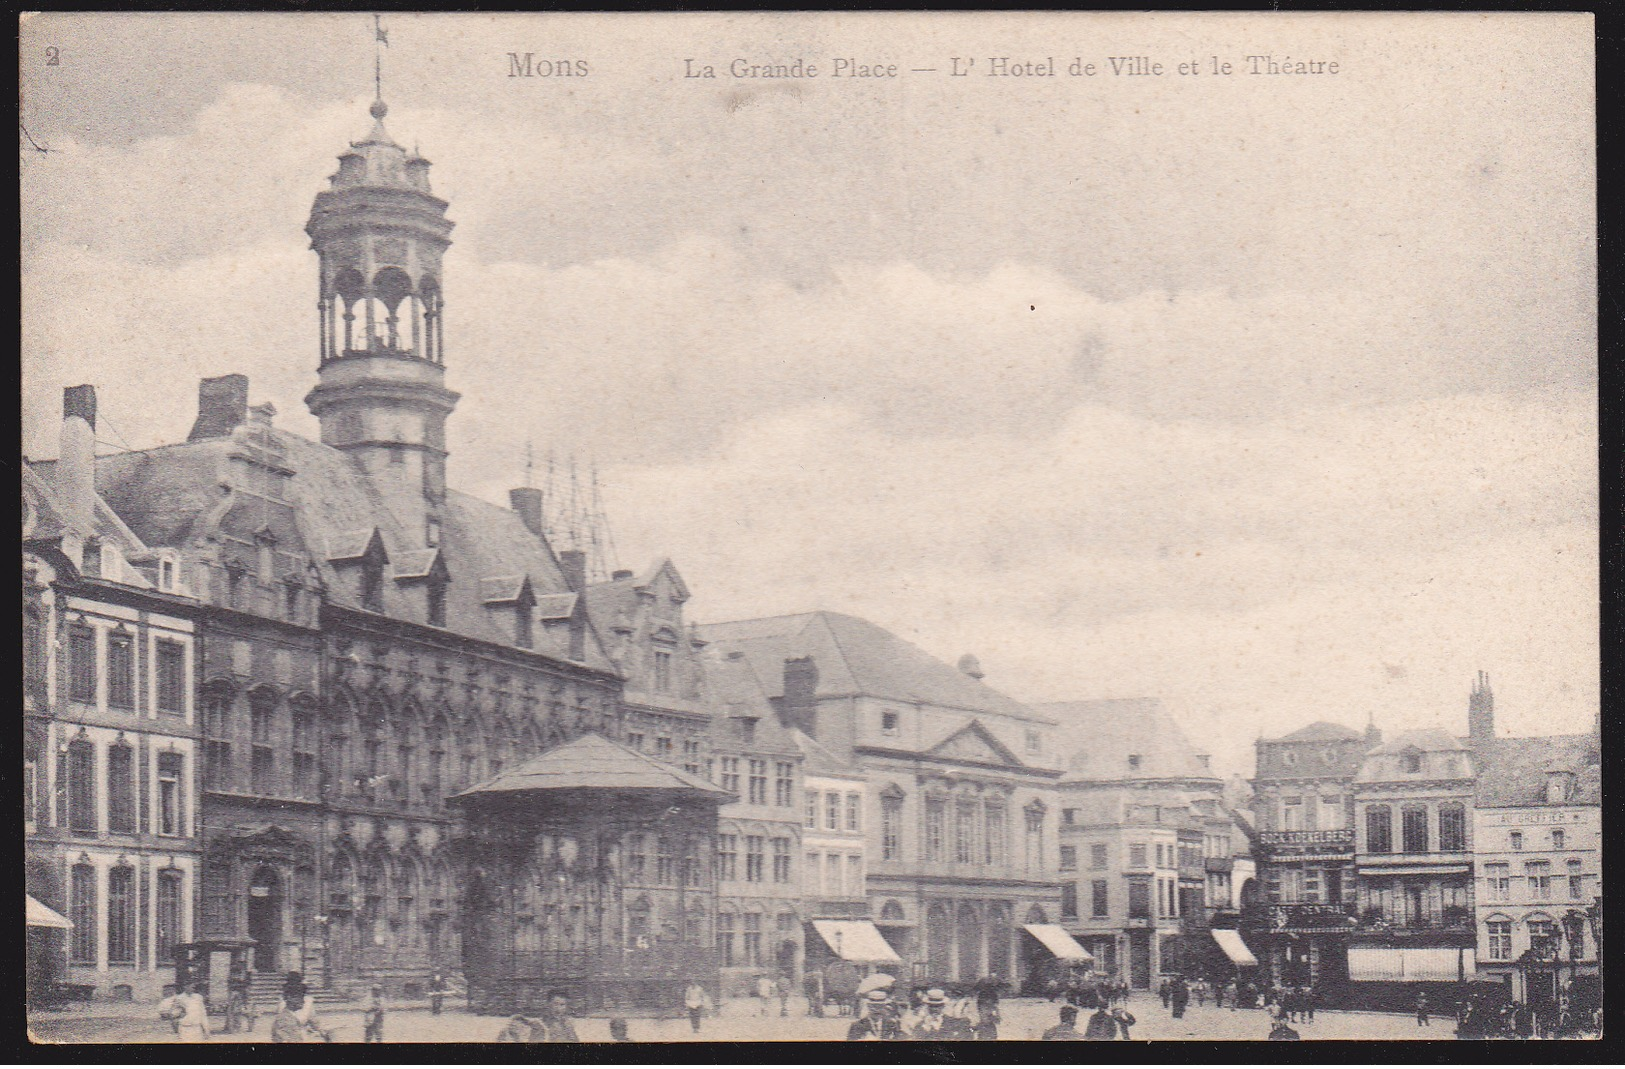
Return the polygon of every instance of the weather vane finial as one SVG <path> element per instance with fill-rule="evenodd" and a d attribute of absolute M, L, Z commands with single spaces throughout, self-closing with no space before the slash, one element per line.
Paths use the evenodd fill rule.
<path fill-rule="evenodd" d="M 381 53 L 382 47 L 388 47 L 387 31 L 382 28 L 380 15 L 375 13 L 374 17 L 375 27 L 375 100 L 370 111 L 374 117 L 381 120 L 387 112 L 387 106 L 383 101 L 381 87 Z"/>

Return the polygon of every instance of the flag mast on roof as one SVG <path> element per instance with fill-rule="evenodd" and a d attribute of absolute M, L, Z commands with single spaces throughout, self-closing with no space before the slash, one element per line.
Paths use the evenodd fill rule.
<path fill-rule="evenodd" d="M 381 47 L 388 47 L 387 31 L 381 27 L 381 15 L 374 13 L 375 33 L 375 103 L 382 103 L 381 80 Z"/>

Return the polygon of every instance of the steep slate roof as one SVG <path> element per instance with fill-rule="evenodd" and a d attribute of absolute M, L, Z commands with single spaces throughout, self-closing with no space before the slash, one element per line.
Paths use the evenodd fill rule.
<path fill-rule="evenodd" d="M 1057 750 L 1068 755 L 1062 782 L 1174 779 L 1211 781 L 1215 787 L 1223 781 L 1198 759 L 1198 753 L 1159 698 L 1134 698 L 1045 703 L 1034 708 L 1053 717 L 1060 726 Z M 1140 754 L 1139 769 L 1130 769 L 1128 756 Z"/>
<path fill-rule="evenodd" d="M 704 625 L 700 633 L 710 642 L 744 651 L 769 697 L 781 697 L 784 660 L 812 655 L 819 671 L 818 697 L 864 696 L 907 703 L 919 703 L 974 713 L 983 713 L 1047 724 L 1049 719 L 869 621 L 839 613 L 817 612 Z"/>
<path fill-rule="evenodd" d="M 541 790 L 670 791 L 713 798 L 721 802 L 736 800 L 733 795 L 684 770 L 596 734 L 586 734 L 536 756 L 500 773 L 490 781 L 456 794 L 456 798 Z"/>
<path fill-rule="evenodd" d="M 1367 752 L 1354 779 L 1354 784 L 1399 783 L 1417 780 L 1471 779 L 1475 776 L 1473 754 L 1461 740 L 1440 729 L 1421 729 L 1400 733 Z M 1413 749 L 1421 753 L 1422 765 L 1420 772 L 1405 772 L 1400 759 L 1402 754 Z"/>
<path fill-rule="evenodd" d="M 396 520 L 381 489 L 341 451 L 281 429 L 258 428 L 271 432 L 293 474 L 288 490 L 302 542 L 310 548 L 332 603 L 359 610 L 353 566 L 335 565 L 331 552 L 360 553 L 355 541 L 378 529 L 388 558 L 412 570 L 420 563 L 411 555 L 424 549 L 422 531 L 407 531 Z M 457 491 L 448 491 L 441 512 L 440 553 L 450 577 L 446 593 L 446 631 L 505 646 L 513 645 L 509 614 L 487 610 L 483 600 L 485 581 L 528 575 L 536 597 L 570 593 L 556 558 L 547 543 L 530 531 L 516 512 Z M 227 456 L 238 447 L 242 427 L 232 438 L 210 439 L 97 458 L 97 486 L 110 505 L 148 546 L 183 546 L 199 542 L 216 528 L 229 500 L 221 485 L 233 472 Z M 383 614 L 398 619 L 418 619 L 415 599 L 421 596 L 408 585 L 385 581 L 382 592 Z M 567 628 L 537 627 L 534 651 L 563 659 L 569 657 Z M 603 672 L 615 671 L 590 630 L 584 663 Z M 396 573 L 386 568 L 386 581 Z"/>
<path fill-rule="evenodd" d="M 1480 807 L 1546 806 L 1546 769 L 1551 768 L 1564 769 L 1576 773 L 1574 796 L 1566 804 L 1600 805 L 1600 766 L 1595 757 L 1597 747 L 1595 737 L 1589 733 L 1528 738 L 1495 738 L 1488 747 L 1477 750 L 1478 772 L 1476 803 Z"/>
<path fill-rule="evenodd" d="M 1318 721 L 1278 739 L 1264 741 L 1297 742 L 1339 741 L 1361 738 L 1363 733 L 1342 725 L 1324 721 Z"/>
<path fill-rule="evenodd" d="M 1397 754 L 1413 748 L 1426 753 L 1460 751 L 1468 749 L 1461 739 L 1439 729 L 1417 729 L 1396 734 L 1368 752 L 1368 755 Z"/>

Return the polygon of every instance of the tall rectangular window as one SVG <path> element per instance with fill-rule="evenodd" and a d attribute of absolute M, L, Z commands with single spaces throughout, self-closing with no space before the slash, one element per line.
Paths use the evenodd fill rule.
<path fill-rule="evenodd" d="M 721 781 L 720 786 L 724 790 L 734 794 L 740 793 L 739 757 L 722 757 L 721 762 Z"/>
<path fill-rule="evenodd" d="M 675 883 L 675 864 L 671 841 L 665 836 L 658 836 L 656 842 L 656 883 L 663 885 L 670 885 Z"/>
<path fill-rule="evenodd" d="M 1059 858 L 1058 867 L 1060 872 L 1074 872 L 1077 868 L 1077 851 L 1075 846 L 1069 845 L 1062 845 L 1059 849 Z"/>
<path fill-rule="evenodd" d="M 1090 848 L 1090 869 L 1094 871 L 1101 871 L 1106 869 L 1108 860 L 1107 845 L 1103 843 L 1091 843 Z"/>
<path fill-rule="evenodd" d="M 722 966 L 734 966 L 739 964 L 735 927 L 735 914 L 724 912 L 717 914 L 716 925 L 716 942 Z"/>
<path fill-rule="evenodd" d="M 748 766 L 749 775 L 748 792 L 748 799 L 751 804 L 762 805 L 767 804 L 767 761 L 762 759 L 750 759 Z"/>
<path fill-rule="evenodd" d="M 1069 881 L 1061 885 L 1060 914 L 1063 919 L 1076 919 L 1078 915 L 1078 901 L 1077 886 L 1075 882 Z"/>
<path fill-rule="evenodd" d="M 1551 895 L 1550 874 L 1550 862 L 1542 860 L 1525 862 L 1525 872 L 1528 888 L 1528 896 L 1531 901 L 1543 901 L 1549 899 Z"/>
<path fill-rule="evenodd" d="M 738 836 L 729 834 L 718 835 L 716 860 L 717 868 L 717 877 L 719 881 L 737 881 Z"/>
<path fill-rule="evenodd" d="M 1566 864 L 1569 895 L 1569 899 L 1577 901 L 1582 900 L 1584 896 L 1582 862 L 1578 859 L 1569 859 Z"/>
<path fill-rule="evenodd" d="M 823 882 L 822 860 L 822 853 L 815 851 L 807 851 L 804 856 L 803 882 L 807 894 L 824 894 L 825 890 Z"/>
<path fill-rule="evenodd" d="M 656 693 L 667 694 L 671 692 L 671 666 L 672 656 L 669 651 L 657 650 L 654 654 L 655 686 Z"/>
<path fill-rule="evenodd" d="M 181 940 L 183 875 L 179 870 L 167 869 L 158 872 L 156 885 L 154 946 L 155 960 L 160 967 L 173 964 L 174 948 Z"/>
<path fill-rule="evenodd" d="M 640 883 L 647 875 L 647 837 L 641 834 L 634 834 L 629 837 L 628 844 L 627 871 L 629 880 Z"/>
<path fill-rule="evenodd" d="M 973 863 L 980 860 L 977 856 L 977 826 L 978 820 L 977 805 L 974 801 L 960 800 L 955 805 L 955 861 L 959 863 Z"/>
<path fill-rule="evenodd" d="M 1494 902 L 1507 902 L 1510 897 L 1510 865 L 1506 863 L 1488 863 L 1483 866 L 1485 878 L 1487 900 Z"/>
<path fill-rule="evenodd" d="M 776 837 L 772 839 L 773 869 L 773 881 L 780 883 L 790 883 L 792 878 L 791 847 L 791 839 L 784 837 Z"/>
<path fill-rule="evenodd" d="M 427 614 L 427 621 L 430 626 L 441 627 L 446 626 L 446 599 L 447 585 L 445 581 L 437 578 L 431 578 L 426 588 Z M 297 594 L 297 588 L 290 586 L 288 590 L 289 596 L 289 616 L 293 615 Z"/>
<path fill-rule="evenodd" d="M 1002 803 L 989 802 L 984 804 L 985 844 L 985 862 L 991 866 L 1003 866 L 1006 862 L 1006 810 Z"/>
<path fill-rule="evenodd" d="M 805 829 L 816 829 L 818 822 L 818 792 L 809 790 L 804 792 L 805 807 L 803 824 Z"/>
<path fill-rule="evenodd" d="M 77 965 L 97 966 L 99 926 L 97 912 L 97 873 L 93 866 L 86 864 L 72 866 L 70 878 L 69 917 L 72 926 L 69 942 L 71 963 Z"/>
<path fill-rule="evenodd" d="M 794 803 L 794 765 L 790 762 L 775 762 L 775 805 L 782 807 L 791 807 Z"/>
<path fill-rule="evenodd" d="M 182 716 L 185 711 L 186 682 L 185 675 L 185 649 L 181 643 L 170 640 L 159 639 L 155 646 L 157 697 L 158 712 Z"/>
<path fill-rule="evenodd" d="M 861 831 L 861 795 L 857 793 L 847 793 L 845 800 L 845 830 L 849 832 L 856 832 Z"/>
<path fill-rule="evenodd" d="M 96 762 L 94 745 L 86 738 L 78 738 L 68 745 L 66 754 L 67 802 L 67 823 L 72 832 L 93 834 L 99 830 L 96 808 Z"/>
<path fill-rule="evenodd" d="M 119 741 L 108 747 L 106 766 L 107 776 L 108 828 L 111 833 L 134 833 L 136 829 L 136 789 L 134 767 L 134 749 L 126 743 Z"/>
<path fill-rule="evenodd" d="M 1100 918 L 1108 916 L 1108 881 L 1103 879 L 1096 879 L 1091 882 L 1092 897 L 1091 906 L 1091 917 Z"/>
<path fill-rule="evenodd" d="M 862 855 L 848 855 L 846 859 L 847 873 L 847 893 L 850 898 L 861 898 L 865 892 L 865 884 Z"/>
<path fill-rule="evenodd" d="M 1366 850 L 1371 853 L 1392 853 L 1392 830 L 1391 811 L 1387 805 L 1374 805 L 1366 807 Z"/>
<path fill-rule="evenodd" d="M 1027 869 L 1033 873 L 1044 868 L 1043 834 L 1043 810 L 1034 806 L 1029 806 L 1024 810 L 1025 826 L 1025 853 Z"/>
<path fill-rule="evenodd" d="M 702 771 L 701 744 L 698 740 L 685 739 L 683 743 L 683 766 L 685 771 L 695 775 L 700 775 Z"/>
<path fill-rule="evenodd" d="M 1465 807 L 1458 803 L 1447 803 L 1439 806 L 1439 848 L 1441 852 L 1462 852 L 1466 850 L 1466 834 Z"/>
<path fill-rule="evenodd" d="M 314 798 L 318 790 L 318 770 L 315 747 L 316 731 L 314 714 L 307 710 L 295 709 L 292 720 L 294 795 L 303 798 Z M 441 757 L 431 761 L 430 769 L 433 786 L 431 804 L 439 804 L 439 782 Z"/>
<path fill-rule="evenodd" d="M 946 800 L 939 798 L 930 798 L 925 801 L 924 812 L 924 835 L 925 861 L 940 861 L 945 859 L 944 844 L 946 829 Z"/>
<path fill-rule="evenodd" d="M 1128 882 L 1128 914 L 1130 918 L 1147 919 L 1151 918 L 1151 895 L 1149 879 L 1135 879 Z"/>
<path fill-rule="evenodd" d="M 744 913 L 743 950 L 744 964 L 751 966 L 758 966 L 762 964 L 762 913 Z"/>
<path fill-rule="evenodd" d="M 1423 806 L 1405 806 L 1402 811 L 1403 853 L 1427 853 L 1429 846 L 1429 821 L 1427 808 Z"/>
<path fill-rule="evenodd" d="M 70 679 L 69 696 L 72 701 L 87 704 L 96 704 L 98 679 L 96 657 L 96 632 L 91 626 L 76 623 L 69 628 L 68 645 Z"/>
<path fill-rule="evenodd" d="M 110 965 L 134 965 L 136 958 L 136 931 L 135 872 L 130 866 L 120 865 L 109 870 L 107 924 L 108 960 Z"/>
<path fill-rule="evenodd" d="M 180 836 L 185 834 L 183 819 L 183 755 L 175 752 L 165 752 L 158 755 L 157 762 L 158 784 L 157 813 L 157 834 L 167 836 Z"/>
<path fill-rule="evenodd" d="M 902 798 L 882 797 L 882 859 L 888 861 L 900 860 L 902 855 L 901 846 Z"/>
<path fill-rule="evenodd" d="M 840 813 L 841 797 L 839 793 L 833 791 L 825 793 L 825 819 L 824 826 L 825 830 L 834 831 L 838 830 L 840 826 Z"/>
<path fill-rule="evenodd" d="M 1509 961 L 1512 957 L 1512 924 L 1510 920 L 1491 920 L 1486 923 L 1488 956 L 1490 960 L 1501 961 Z"/>
<path fill-rule="evenodd" d="M 1128 869 L 1136 871 L 1142 871 L 1148 869 L 1148 856 L 1147 845 L 1142 843 L 1130 844 L 1129 851 L 1129 862 Z"/>
<path fill-rule="evenodd" d="M 107 637 L 107 699 L 110 707 L 127 709 L 134 707 L 134 635 L 122 632 L 112 632 Z"/>
<path fill-rule="evenodd" d="M 747 882 L 763 882 L 764 876 L 764 848 L 765 836 L 746 836 L 745 878 Z"/>

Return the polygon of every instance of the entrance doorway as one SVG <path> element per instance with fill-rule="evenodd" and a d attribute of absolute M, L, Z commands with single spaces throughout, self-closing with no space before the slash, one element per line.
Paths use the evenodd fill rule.
<path fill-rule="evenodd" d="M 1137 989 L 1148 989 L 1151 985 L 1151 932 L 1147 929 L 1132 929 L 1128 932 L 1129 948 L 1130 984 Z"/>
<path fill-rule="evenodd" d="M 248 935 L 255 940 L 254 967 L 257 972 L 275 972 L 280 970 L 280 957 L 283 929 L 283 910 L 284 898 L 281 878 L 274 868 L 263 864 L 255 871 L 250 885 L 247 912 Z"/>

